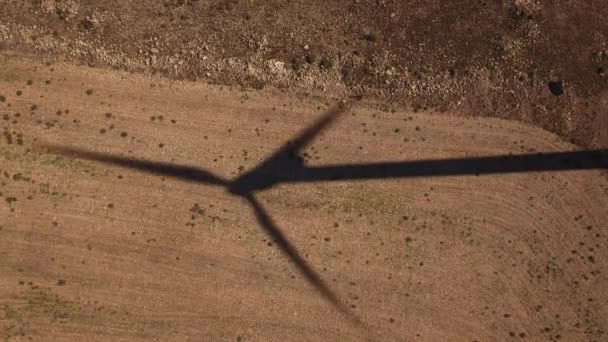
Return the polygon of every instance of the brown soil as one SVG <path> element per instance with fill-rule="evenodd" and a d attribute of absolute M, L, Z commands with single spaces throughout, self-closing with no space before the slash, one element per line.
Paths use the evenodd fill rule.
<path fill-rule="evenodd" d="M 520 174 L 516 175 L 282 185 L 260 194 L 261 201 L 302 254 L 369 328 L 357 328 L 333 309 L 300 275 L 260 229 L 247 204 L 217 188 L 187 183 L 93 162 L 51 155 L 34 147 L 45 142 L 201 167 L 230 178 L 252 167 L 336 101 L 325 98 L 287 96 L 271 89 L 252 91 L 56 63 L 51 65 L 4 53 L 0 58 L 0 118 L 4 131 L 0 143 L 0 337 L 10 340 L 211 340 L 242 341 L 415 340 L 430 341 L 479 340 L 605 340 L 608 327 L 608 262 L 608 182 L 595 171 Z M 312 165 L 390 160 L 410 160 L 573 149 L 556 135 L 528 125 L 495 118 L 474 118 L 426 113 L 387 112 L 360 105 L 308 148 Z"/>
<path fill-rule="evenodd" d="M 431 110 L 469 115 L 518 119 L 543 127 L 579 145 L 608 147 L 608 8 L 603 0 L 569 1 L 509 0 L 474 1 L 408 0 L 291 1 L 197 0 L 128 1 L 106 0 L 92 1 L 70 0 L 0 0 L 0 47 L 36 52 L 51 60 L 65 59 L 94 66 L 161 74 L 175 78 L 259 88 L 269 85 L 298 92 L 364 95 L 378 101 L 378 106 L 387 109 Z M 563 95 L 553 95 L 549 83 L 562 84 Z M 558 87 L 553 92 L 562 93 Z"/>

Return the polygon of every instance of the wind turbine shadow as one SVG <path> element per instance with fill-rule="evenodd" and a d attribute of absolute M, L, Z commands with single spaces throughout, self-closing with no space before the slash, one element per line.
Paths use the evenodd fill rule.
<path fill-rule="evenodd" d="M 281 183 L 291 183 L 348 180 L 366 180 L 417 177 L 458 176 L 512 173 L 600 169 L 608 169 L 608 150 L 599 150 L 543 153 L 466 158 L 355 164 L 345 164 L 309 167 L 304 164 L 298 154 L 321 132 L 335 122 L 337 118 L 350 107 L 342 101 L 338 106 L 329 111 L 290 142 L 284 145 L 253 169 L 232 180 L 227 180 L 204 169 L 162 162 L 126 158 L 114 155 L 55 145 L 41 145 L 51 153 L 96 161 L 190 182 L 223 187 L 232 194 L 243 198 L 250 204 L 261 227 L 277 244 L 280 249 L 295 265 L 308 282 L 329 302 L 339 311 L 356 324 L 363 324 L 339 299 L 335 293 L 300 255 L 256 198 L 255 193 L 272 187 Z"/>
<path fill-rule="evenodd" d="M 297 152 L 303 148 L 323 130 L 331 125 L 348 107 L 345 101 L 341 103 L 326 113 L 310 127 L 302 132 L 296 139 L 287 143 L 275 153 L 252 170 L 231 181 L 226 180 L 204 169 L 182 165 L 121 157 L 121 156 L 101 153 L 75 148 L 49 144 L 39 145 L 50 153 L 91 160 L 122 167 L 134 169 L 152 174 L 165 176 L 189 182 L 225 187 L 227 191 L 246 200 L 251 206 L 260 225 L 264 230 L 276 243 L 280 249 L 295 265 L 308 282 L 328 301 L 340 312 L 357 325 L 364 325 L 339 299 L 337 295 L 300 255 L 263 207 L 254 194 L 259 191 L 273 187 L 279 180 L 277 176 L 279 170 L 298 168 L 302 166 L 301 160 L 297 158 Z"/>

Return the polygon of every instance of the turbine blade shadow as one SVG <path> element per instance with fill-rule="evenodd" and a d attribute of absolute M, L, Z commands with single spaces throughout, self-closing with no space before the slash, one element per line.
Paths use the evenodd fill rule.
<path fill-rule="evenodd" d="M 226 186 L 229 182 L 203 169 L 188 166 L 178 165 L 167 163 L 127 158 L 115 155 L 95 152 L 75 148 L 53 145 L 41 145 L 51 153 L 68 156 L 73 156 L 78 158 L 96 161 L 104 163 L 138 170 L 157 175 L 161 175 L 176 178 L 182 180 L 213 185 L 217 185 Z"/>
<path fill-rule="evenodd" d="M 385 162 L 365 164 L 349 164 L 314 167 L 306 167 L 283 173 L 287 176 L 280 181 L 289 183 L 346 180 L 357 180 L 420 177 L 428 177 L 517 173 L 599 169 L 608 169 L 608 150 L 593 150 L 589 151 L 559 152 L 468 158 L 427 160 L 398 162 Z"/>
<path fill-rule="evenodd" d="M 295 170 L 299 170 L 303 168 L 302 160 L 296 154 L 311 141 L 323 130 L 333 123 L 337 119 L 339 115 L 345 112 L 349 106 L 345 101 L 340 103 L 320 117 L 315 123 L 301 132 L 295 139 L 288 142 L 250 171 L 242 175 L 232 183 L 229 191 L 235 194 L 245 195 L 255 191 L 260 191 L 271 187 L 283 181 L 283 179 L 292 177 Z"/>
<path fill-rule="evenodd" d="M 344 102 L 340 102 L 340 103 L 320 117 L 314 124 L 304 130 L 294 139 L 285 144 L 263 163 L 261 166 L 267 165 L 271 162 L 285 156 L 294 155 L 308 144 L 319 134 L 324 130 L 328 128 L 335 120 L 350 107 Z"/>
<path fill-rule="evenodd" d="M 310 284 L 314 286 L 322 295 L 327 300 L 338 310 L 354 322 L 361 324 L 358 318 L 339 300 L 337 296 L 321 278 L 308 264 L 299 254 L 295 248 L 283 234 L 279 228 L 255 197 L 250 194 L 244 197 L 251 205 L 260 224 L 268 235 L 275 240 L 281 251 L 289 257 L 295 264 L 298 269 L 304 276 Z"/>

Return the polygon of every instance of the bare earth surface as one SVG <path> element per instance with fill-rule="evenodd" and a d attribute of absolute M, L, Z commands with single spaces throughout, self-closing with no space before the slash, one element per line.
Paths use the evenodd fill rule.
<path fill-rule="evenodd" d="M 472 341 L 521 340 L 606 341 L 608 293 L 608 184 L 599 171 L 583 171 L 471 177 L 424 178 L 279 186 L 258 195 L 270 213 L 306 259 L 338 293 L 342 300 L 369 326 L 365 329 L 350 324 L 308 284 L 260 229 L 248 204 L 222 190 L 87 161 L 51 155 L 34 146 L 41 143 L 53 143 L 140 158 L 204 167 L 230 178 L 252 167 L 336 102 L 284 95 L 270 90 L 253 92 L 62 64 L 47 65 L 7 53 L 0 56 L 0 122 L 3 128 L 0 147 L 0 337 L 7 340 L 137 340 L 252 341 L 343 340 Z M 382 112 L 360 104 L 307 148 L 309 165 L 379 161 L 463 157 L 539 151 L 573 150 L 574 146 L 541 129 L 511 121 L 428 113 Z"/>

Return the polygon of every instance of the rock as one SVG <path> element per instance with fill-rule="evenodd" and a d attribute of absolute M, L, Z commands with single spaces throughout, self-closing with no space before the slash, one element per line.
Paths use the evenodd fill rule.
<path fill-rule="evenodd" d="M 42 10 L 50 14 L 55 14 L 61 19 L 67 22 L 69 21 L 78 15 L 80 5 L 79 2 L 72 0 L 42 0 L 38 2 Z"/>
<path fill-rule="evenodd" d="M 558 80 L 556 81 L 552 81 L 548 82 L 548 86 L 551 93 L 556 96 L 560 96 L 564 94 L 565 93 L 563 81 L 562 80 Z"/>
<path fill-rule="evenodd" d="M 152 54 L 156 54 L 159 53 L 159 49 L 157 48 L 151 48 L 150 51 Z"/>
<path fill-rule="evenodd" d="M 284 62 L 272 59 L 267 61 L 267 65 L 270 72 L 275 75 L 285 75 L 287 71 L 286 70 L 284 64 Z"/>

